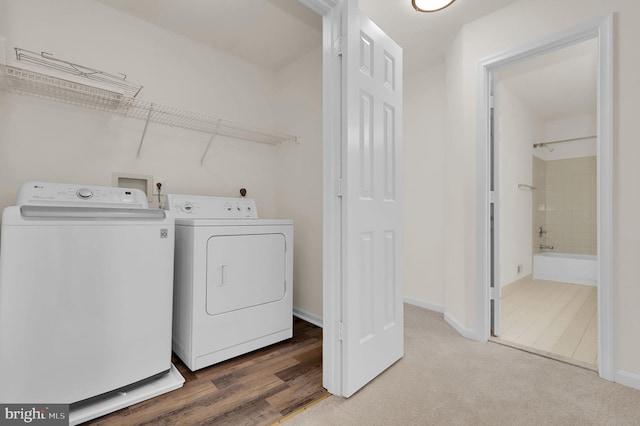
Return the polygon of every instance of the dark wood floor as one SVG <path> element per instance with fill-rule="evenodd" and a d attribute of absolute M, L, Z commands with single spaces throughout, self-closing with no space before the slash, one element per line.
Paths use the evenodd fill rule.
<path fill-rule="evenodd" d="M 294 338 L 212 366 L 192 373 L 175 355 L 173 362 L 185 379 L 185 383 L 182 388 L 132 406 L 86 423 L 90 425 L 270 425 L 304 406 L 327 396 L 326 390 L 322 388 L 322 329 L 299 319 L 294 318 Z"/>

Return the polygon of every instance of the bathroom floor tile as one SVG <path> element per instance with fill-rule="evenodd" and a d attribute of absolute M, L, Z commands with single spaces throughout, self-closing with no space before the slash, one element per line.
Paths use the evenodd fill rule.
<path fill-rule="evenodd" d="M 504 292 L 501 300 L 500 339 L 585 363 L 597 365 L 597 289 L 594 287 L 532 279 Z"/>

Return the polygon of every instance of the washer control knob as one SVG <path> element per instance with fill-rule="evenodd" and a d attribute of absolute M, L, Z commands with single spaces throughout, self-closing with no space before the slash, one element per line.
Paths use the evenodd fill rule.
<path fill-rule="evenodd" d="M 93 193 L 90 189 L 86 188 L 82 188 L 78 190 L 77 190 L 76 194 L 78 198 L 83 199 L 89 199 L 93 197 Z"/>
<path fill-rule="evenodd" d="M 193 209 L 193 205 L 191 203 L 187 202 L 186 202 L 181 205 L 181 210 L 184 212 L 188 213 L 192 213 Z"/>

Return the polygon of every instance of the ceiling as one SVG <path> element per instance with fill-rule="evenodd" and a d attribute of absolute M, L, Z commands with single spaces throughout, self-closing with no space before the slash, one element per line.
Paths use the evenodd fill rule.
<path fill-rule="evenodd" d="M 597 105 L 597 47 L 595 38 L 557 51 L 521 62 L 506 66 L 498 70 L 498 82 L 502 83 L 513 93 L 536 115 L 543 121 L 596 113 Z"/>
<path fill-rule="evenodd" d="M 136 17 L 272 70 L 276 71 L 322 43 L 322 18 L 295 0 L 97 0 Z M 512 0 L 458 0 L 445 10 L 429 14 L 416 12 L 412 7 L 410 0 L 359 0 L 359 8 L 404 48 L 404 72 L 418 71 L 443 60 L 446 49 L 464 24 L 516 1 Z"/>
<path fill-rule="evenodd" d="M 457 0 L 449 7 L 436 13 L 424 13 L 416 12 L 411 5 L 411 0 L 359 0 L 359 8 L 403 48 L 403 65 L 406 73 L 421 71 L 443 60 L 447 49 L 462 27 L 466 24 L 517 1 L 518 0 Z"/>
<path fill-rule="evenodd" d="M 322 22 L 319 16 L 296 0 L 104 0 L 97 0 L 102 3 L 191 39 L 224 51 L 258 65 L 276 71 L 314 48 L 322 44 Z"/>
<path fill-rule="evenodd" d="M 183 36 L 224 51 L 270 70 L 277 71 L 322 43 L 322 18 L 295 0 L 97 0 L 104 4 Z M 403 62 L 405 75 L 418 72 L 443 61 L 447 48 L 464 25 L 518 0 L 457 0 L 450 7 L 435 13 L 420 13 L 413 10 L 410 0 L 359 0 L 359 8 L 404 48 Z M 505 68 L 501 76 L 519 96 L 540 114 L 541 118 L 585 109 L 595 107 L 595 92 L 589 88 L 595 81 L 595 59 L 586 52 L 593 49 L 584 46 L 562 54 L 557 53 Z"/>

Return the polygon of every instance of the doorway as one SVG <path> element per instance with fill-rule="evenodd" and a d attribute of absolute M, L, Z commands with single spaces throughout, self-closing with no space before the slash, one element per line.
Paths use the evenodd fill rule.
<path fill-rule="evenodd" d="M 492 334 L 497 341 L 529 350 L 595 370 L 597 366 L 597 126 L 597 44 L 594 38 L 551 52 L 494 69 L 494 176 L 499 202 L 494 208 L 495 230 L 496 286 L 500 287 L 500 316 L 494 313 Z"/>
<path fill-rule="evenodd" d="M 495 108 L 494 101 L 496 72 L 502 67 L 554 52 L 587 40 L 595 40 L 597 47 L 597 112 L 596 116 L 597 186 L 597 297 L 597 367 L 600 377 L 610 380 L 614 379 L 613 316 L 613 278 L 612 273 L 613 257 L 612 253 L 613 217 L 613 16 L 608 14 L 519 48 L 481 60 L 478 64 L 478 106 L 477 195 L 476 217 L 481 226 L 478 227 L 476 250 L 478 260 L 476 271 L 476 318 L 479 332 L 478 339 L 486 341 L 494 334 L 500 335 L 501 295 L 500 277 L 500 234 L 501 230 L 500 217 L 501 189 L 494 173 L 494 167 L 498 165 L 499 147 L 493 145 L 494 127 L 493 123 Z M 535 186 L 526 182 L 517 182 L 526 185 Z"/>

